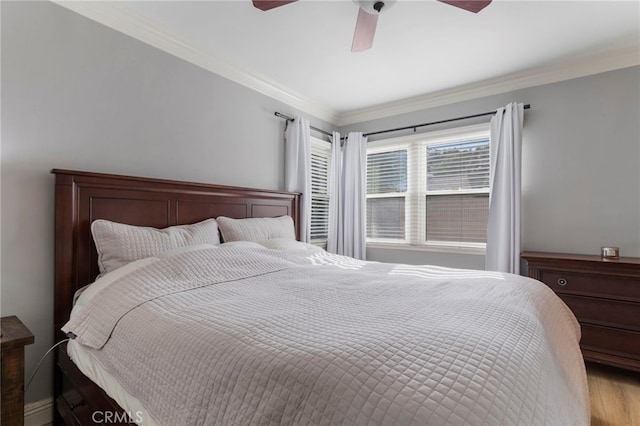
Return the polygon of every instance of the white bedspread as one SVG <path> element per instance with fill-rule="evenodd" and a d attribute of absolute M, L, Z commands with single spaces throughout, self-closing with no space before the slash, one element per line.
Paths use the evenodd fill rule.
<path fill-rule="evenodd" d="M 589 425 L 589 405 L 585 371 L 579 348 L 579 326 L 568 308 L 545 285 L 524 277 L 494 273 L 357 261 L 320 251 L 282 251 L 240 246 L 206 247 L 160 257 L 130 269 L 76 308 L 64 331 L 76 334 L 76 342 L 84 345 L 125 390 L 135 396 L 159 425 L 341 424 L 476 424 Z"/>

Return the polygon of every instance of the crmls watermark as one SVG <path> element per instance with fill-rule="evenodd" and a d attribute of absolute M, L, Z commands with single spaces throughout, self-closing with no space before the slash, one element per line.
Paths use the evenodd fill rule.
<path fill-rule="evenodd" d="M 99 424 L 133 423 L 141 423 L 143 420 L 142 412 L 138 411 L 134 412 L 122 411 L 123 412 L 113 411 L 94 411 L 92 414 L 92 419 L 94 423 Z"/>

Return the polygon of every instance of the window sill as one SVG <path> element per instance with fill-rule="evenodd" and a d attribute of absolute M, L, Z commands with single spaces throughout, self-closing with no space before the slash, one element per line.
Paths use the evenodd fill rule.
<path fill-rule="evenodd" d="M 367 249 L 371 248 L 374 249 L 409 250 L 407 251 L 420 251 L 455 254 L 480 255 L 484 256 L 486 251 L 484 243 L 476 246 L 464 246 L 445 244 L 433 244 L 435 243 L 415 245 L 404 243 L 380 242 L 367 242 L 366 245 Z"/>

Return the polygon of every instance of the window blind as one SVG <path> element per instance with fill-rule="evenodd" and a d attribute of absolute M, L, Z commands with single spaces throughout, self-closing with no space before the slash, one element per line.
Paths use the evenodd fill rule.
<path fill-rule="evenodd" d="M 490 152 L 489 137 L 434 144 L 426 146 L 426 197 L 425 201 L 426 230 L 425 237 L 426 241 L 438 241 L 462 243 L 486 243 L 486 228 L 488 219 Z"/>
<path fill-rule="evenodd" d="M 328 235 L 329 202 L 328 181 L 330 167 L 329 162 L 331 150 L 331 145 L 327 142 L 318 139 L 312 138 L 311 149 L 311 239 L 313 243 L 322 245 L 326 243 Z"/>
<path fill-rule="evenodd" d="M 366 218 L 368 238 L 400 240 L 405 240 L 406 195 L 408 180 L 408 153 L 406 147 L 400 148 L 392 147 L 386 151 L 374 152 L 367 155 L 367 211 Z"/>
<path fill-rule="evenodd" d="M 406 148 L 405 148 L 369 154 L 367 157 L 367 194 L 375 194 L 395 192 L 406 192 L 407 188 L 407 152 Z"/>
<path fill-rule="evenodd" d="M 483 189 L 489 187 L 489 138 L 484 139 L 429 145 L 426 151 L 427 179 L 427 191 L 449 190 L 455 191 L 473 189 Z"/>
<path fill-rule="evenodd" d="M 439 195 L 426 197 L 426 241 L 438 241 L 461 242 L 482 243 L 486 242 L 486 230 L 488 218 L 488 212 L 489 198 L 488 194 L 466 194 L 462 195 Z"/>

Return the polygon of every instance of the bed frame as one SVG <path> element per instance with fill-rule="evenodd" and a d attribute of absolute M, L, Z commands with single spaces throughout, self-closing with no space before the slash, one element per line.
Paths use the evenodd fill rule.
<path fill-rule="evenodd" d="M 54 337 L 56 342 L 66 338 L 60 329 L 68 320 L 72 308 L 73 294 L 80 288 L 92 282 L 98 274 L 97 254 L 90 231 L 90 224 L 97 219 L 105 219 L 138 226 L 150 226 L 158 228 L 193 223 L 212 217 L 223 216 L 238 218 L 292 216 L 299 236 L 299 194 L 287 192 L 156 179 L 54 169 L 55 181 L 55 253 L 54 276 Z M 97 417 L 92 415 L 96 412 L 123 413 L 122 409 L 97 386 L 77 369 L 66 353 L 66 345 L 62 344 L 57 352 L 54 373 L 54 400 L 56 406 L 54 424 L 96 424 L 95 420 L 104 418 L 103 414 Z M 118 420 L 123 416 L 114 415 L 111 419 Z M 108 424 L 129 424 L 116 421 Z"/>

